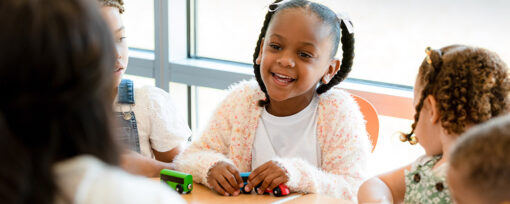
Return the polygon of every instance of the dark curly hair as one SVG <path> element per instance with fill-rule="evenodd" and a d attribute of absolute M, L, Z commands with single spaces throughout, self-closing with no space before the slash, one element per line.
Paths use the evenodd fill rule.
<path fill-rule="evenodd" d="M 464 132 L 468 126 L 477 124 L 488 120 L 491 118 L 507 112 L 509 108 L 509 103 L 510 81 L 508 77 L 508 66 L 501 60 L 497 54 L 486 49 L 466 46 L 462 45 L 451 45 L 438 50 L 431 50 L 429 55 L 421 64 L 417 80 L 422 86 L 421 96 L 419 101 L 415 108 L 414 122 L 410 133 L 404 135 L 408 140 L 413 135 L 422 109 L 424 100 L 428 95 L 432 95 L 437 101 L 437 107 L 439 111 L 441 125 L 450 134 L 460 134 Z"/>
<path fill-rule="evenodd" d="M 115 63 L 115 49 L 110 31 L 99 12 L 97 2 L 86 0 L 66 0 L 62 1 L 46 0 L 0 0 L 0 26 L 3 30 L 0 34 L 0 92 L 2 96 L 0 103 L 0 179 L 0 203 L 36 203 L 47 204 L 55 202 L 56 195 L 60 195 L 54 171 L 54 164 L 86 153 L 93 156 L 108 164 L 118 164 L 118 155 L 117 146 L 112 134 L 113 75 L 112 68 Z M 72 198 L 62 198 L 67 202 L 72 203 Z"/>
<path fill-rule="evenodd" d="M 258 58 L 261 47 L 261 43 L 266 34 L 267 29 L 273 16 L 277 13 L 290 8 L 301 8 L 306 9 L 314 13 L 325 23 L 331 27 L 331 35 L 333 35 L 333 49 L 331 52 L 331 57 L 334 57 L 338 50 L 339 42 L 342 41 L 342 46 L 343 56 L 340 69 L 327 84 L 321 84 L 316 91 L 319 94 L 326 92 L 332 87 L 338 84 L 346 78 L 352 67 L 354 55 L 354 34 L 349 32 L 344 21 L 338 18 L 335 12 L 323 5 L 305 0 L 293 0 L 282 2 L 282 0 L 277 0 L 272 4 L 270 6 L 270 11 L 266 14 L 253 56 L 253 66 L 256 79 L 262 91 L 265 93 L 266 99 L 259 101 L 259 106 L 263 107 L 269 103 L 269 97 L 265 86 L 262 80 L 260 72 L 260 65 L 256 64 L 256 59 Z"/>
<path fill-rule="evenodd" d="M 124 5 L 124 1 L 122 0 L 98 0 L 101 5 L 103 6 L 107 6 L 114 7 L 119 9 L 119 13 L 122 14 L 125 10 Z"/>
<path fill-rule="evenodd" d="M 450 152 L 450 164 L 451 170 L 455 170 L 456 174 L 463 182 L 463 184 L 473 190 L 488 203 L 501 203 L 504 201 L 510 201 L 510 194 L 508 193 L 510 188 L 510 125 L 510 117 L 506 116 L 496 118 L 492 119 L 483 124 L 474 127 L 461 136 Z"/>

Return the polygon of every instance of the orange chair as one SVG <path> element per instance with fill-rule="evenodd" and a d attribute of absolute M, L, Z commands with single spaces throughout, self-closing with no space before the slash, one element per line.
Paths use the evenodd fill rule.
<path fill-rule="evenodd" d="M 360 108 L 361 113 L 364 115 L 364 119 L 366 120 L 366 128 L 369 135 L 369 138 L 373 146 L 372 151 L 373 152 L 376 146 L 378 140 L 379 128 L 379 121 L 377 112 L 372 104 L 366 100 L 358 96 L 351 94 L 355 100 L 358 104 Z"/>

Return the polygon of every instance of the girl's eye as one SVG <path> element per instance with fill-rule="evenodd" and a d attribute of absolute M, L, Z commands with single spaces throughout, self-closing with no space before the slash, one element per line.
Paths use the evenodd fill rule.
<path fill-rule="evenodd" d="M 312 55 L 309 54 L 305 52 L 300 52 L 297 54 L 301 57 L 308 58 L 312 58 Z"/>
<path fill-rule="evenodd" d="M 281 47 L 279 45 L 275 44 L 270 44 L 269 46 L 274 49 L 277 50 L 281 50 Z"/>
<path fill-rule="evenodd" d="M 119 42 L 124 42 L 127 37 L 120 37 L 119 40 Z"/>

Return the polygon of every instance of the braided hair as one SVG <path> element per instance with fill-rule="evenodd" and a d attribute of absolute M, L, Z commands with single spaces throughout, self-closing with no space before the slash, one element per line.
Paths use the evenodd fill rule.
<path fill-rule="evenodd" d="M 443 128 L 450 134 L 462 134 L 468 126 L 481 123 L 491 118 L 502 114 L 508 112 L 509 108 L 510 79 L 508 77 L 508 68 L 505 63 L 501 60 L 497 54 L 485 49 L 458 45 L 453 45 L 437 50 L 429 50 L 429 54 L 420 67 L 418 78 L 419 83 L 423 85 L 419 101 L 415 108 L 416 111 L 410 133 L 402 133 L 402 141 L 411 141 L 420 116 L 421 109 L 423 108 L 425 98 L 431 94 L 437 101 L 437 107 L 439 111 L 439 119 Z"/>
<path fill-rule="evenodd" d="M 322 4 L 311 2 L 307 0 L 293 0 L 282 2 L 282 0 L 277 0 L 269 6 L 269 10 L 265 17 L 253 56 L 253 65 L 255 77 L 262 91 L 263 91 L 267 99 L 259 101 L 259 106 L 263 107 L 269 103 L 269 96 L 266 88 L 262 80 L 260 72 L 260 65 L 256 63 L 261 47 L 261 43 L 265 36 L 269 25 L 273 16 L 277 13 L 290 8 L 303 8 L 311 11 L 317 15 L 324 23 L 331 26 L 331 33 L 333 36 L 333 49 L 331 52 L 331 57 L 334 57 L 338 50 L 338 46 L 340 41 L 342 42 L 342 46 L 343 56 L 340 69 L 327 84 L 322 84 L 317 88 L 316 93 L 321 94 L 327 91 L 332 87 L 338 84 L 346 78 L 351 69 L 354 56 L 354 34 L 348 31 L 346 23 L 350 23 L 351 22 L 346 22 L 338 18 L 335 12 Z"/>

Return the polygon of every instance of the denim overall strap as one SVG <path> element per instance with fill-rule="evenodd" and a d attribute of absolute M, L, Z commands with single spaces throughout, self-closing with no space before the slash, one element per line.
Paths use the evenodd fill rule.
<path fill-rule="evenodd" d="M 140 153 L 140 144 L 135 114 L 132 110 L 132 108 L 135 104 L 134 98 L 134 94 L 133 81 L 123 78 L 118 88 L 118 105 L 121 107 L 120 112 L 116 112 L 115 115 L 118 121 L 119 126 L 117 132 L 119 139 L 122 144 L 126 145 L 129 149 Z M 129 110 L 125 111 L 121 109 L 123 105 L 129 105 Z"/>
<path fill-rule="evenodd" d="M 118 88 L 118 103 L 123 104 L 135 104 L 134 97 L 133 81 L 128 79 L 122 79 L 120 84 Z"/>

